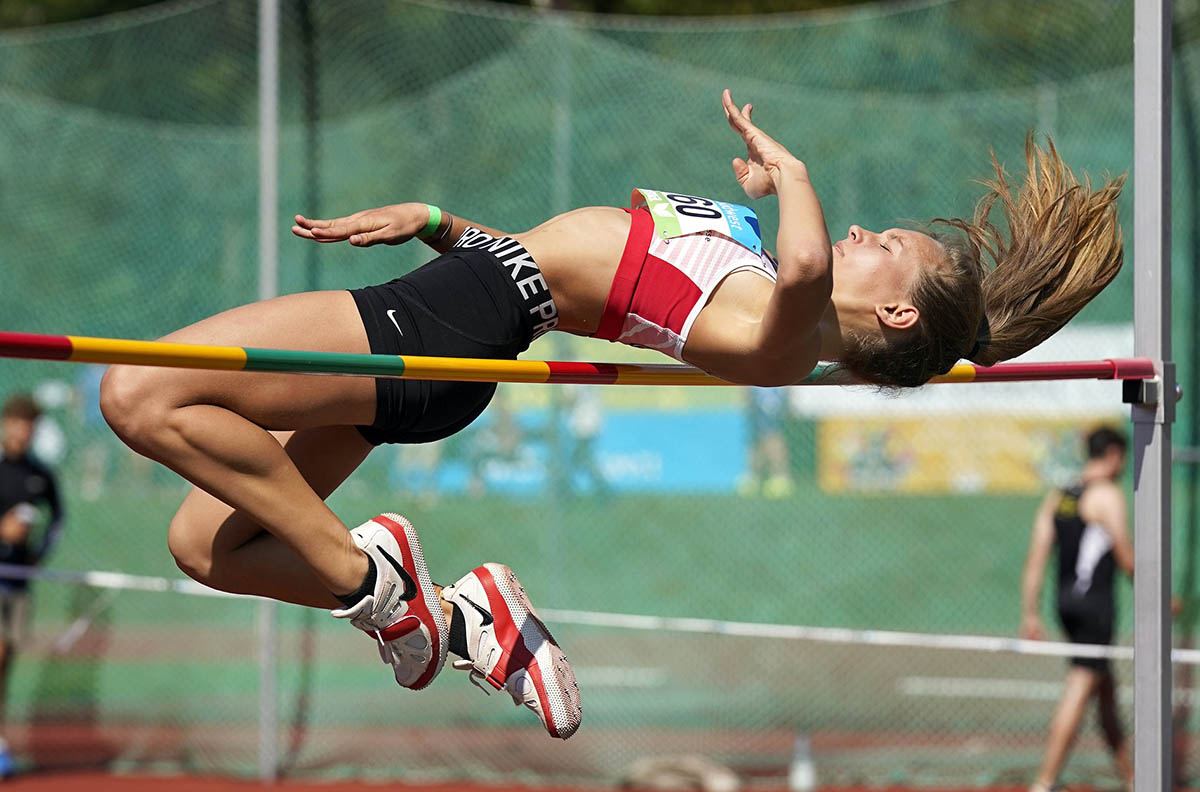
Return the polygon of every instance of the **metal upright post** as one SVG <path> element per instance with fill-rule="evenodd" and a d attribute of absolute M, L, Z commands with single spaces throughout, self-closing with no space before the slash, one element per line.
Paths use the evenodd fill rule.
<path fill-rule="evenodd" d="M 1172 788 L 1171 735 L 1170 595 L 1171 587 L 1171 458 L 1170 425 L 1174 418 L 1175 374 L 1171 356 L 1171 199 L 1171 0 L 1136 0 L 1134 24 L 1134 298 L 1135 354 L 1155 360 L 1158 376 L 1130 392 L 1134 430 L 1135 600 L 1135 692 L 1134 743 L 1135 787 L 1136 792 L 1161 792 Z"/>
<path fill-rule="evenodd" d="M 278 288 L 278 131 L 279 41 L 279 0 L 259 0 L 259 224 L 259 274 L 258 295 L 260 300 L 276 296 Z M 277 748 L 278 742 L 276 688 L 277 664 L 277 619 L 275 603 L 266 599 L 259 606 L 260 675 L 259 750 L 259 776 L 267 784 L 277 779 Z"/>
<path fill-rule="evenodd" d="M 551 214 L 560 214 L 571 209 L 571 142 L 573 122 L 572 104 L 573 54 L 574 43 L 569 20 L 565 13 L 569 6 L 568 0 L 534 0 L 534 5 L 545 12 L 539 21 L 548 30 L 554 41 L 556 64 L 552 101 L 553 123 L 550 149 L 552 153 L 551 184 Z M 551 519 L 556 528 L 548 536 L 555 586 L 561 589 L 565 584 L 561 574 L 567 569 L 563 528 L 566 524 L 566 502 L 571 484 L 568 460 L 568 405 L 565 398 L 567 385 L 552 385 L 551 398 L 550 463 L 546 472 Z M 551 349 L 557 358 L 569 358 L 569 348 L 564 334 L 556 333 L 551 336 Z"/>

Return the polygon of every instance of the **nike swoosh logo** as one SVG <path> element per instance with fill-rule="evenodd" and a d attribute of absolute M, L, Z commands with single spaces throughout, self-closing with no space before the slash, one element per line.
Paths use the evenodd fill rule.
<path fill-rule="evenodd" d="M 399 326 L 397 321 L 395 317 L 396 309 L 390 309 L 386 312 L 388 317 L 396 328 L 400 335 L 403 336 L 403 331 Z"/>
<path fill-rule="evenodd" d="M 469 604 L 473 608 L 480 613 L 483 619 L 482 626 L 488 626 L 492 624 L 494 620 L 491 613 L 484 609 L 464 595 L 460 598 Z"/>
<path fill-rule="evenodd" d="M 418 590 L 417 583 L 398 561 L 391 556 L 387 551 L 380 547 L 378 549 L 381 555 L 394 567 L 404 583 L 404 591 L 399 595 L 402 600 L 410 601 L 416 598 Z"/>

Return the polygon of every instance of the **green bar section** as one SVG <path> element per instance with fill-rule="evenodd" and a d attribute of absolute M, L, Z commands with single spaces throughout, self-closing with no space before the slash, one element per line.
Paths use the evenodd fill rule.
<path fill-rule="evenodd" d="M 397 376 L 404 373 L 405 365 L 403 358 L 394 356 L 342 353 L 336 353 L 246 348 L 247 361 L 244 371 L 269 371 L 316 374 L 334 374 L 375 376 L 388 375 Z"/>
<path fill-rule="evenodd" d="M 801 384 L 811 384 L 816 383 L 834 367 L 830 364 L 818 364 L 818 366 L 808 375 L 803 379 Z M 835 380 L 830 380 L 828 384 L 835 384 Z"/>

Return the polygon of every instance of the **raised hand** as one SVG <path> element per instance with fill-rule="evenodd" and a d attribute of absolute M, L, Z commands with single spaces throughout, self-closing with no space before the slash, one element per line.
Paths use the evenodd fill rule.
<path fill-rule="evenodd" d="M 775 193 L 775 180 L 782 165 L 796 159 L 788 150 L 752 123 L 751 118 L 753 107 L 750 103 L 739 109 L 732 99 L 730 90 L 726 89 L 722 94 L 722 103 L 729 126 L 745 141 L 747 150 L 746 159 L 736 158 L 732 161 L 735 177 L 751 199 Z"/>
<path fill-rule="evenodd" d="M 365 247 L 381 243 L 395 245 L 407 242 L 426 226 L 430 212 L 423 203 L 406 203 L 361 211 L 345 217 L 326 220 L 310 219 L 297 214 L 291 230 L 294 235 L 322 243 L 348 241 L 351 245 Z"/>

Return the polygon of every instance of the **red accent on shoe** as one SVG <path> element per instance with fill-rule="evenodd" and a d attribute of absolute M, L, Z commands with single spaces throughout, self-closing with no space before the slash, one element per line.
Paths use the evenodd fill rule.
<path fill-rule="evenodd" d="M 419 629 L 421 625 L 421 620 L 414 615 L 410 614 L 409 616 L 405 616 L 395 623 L 379 632 L 379 636 L 385 641 L 389 641 L 394 640 L 415 631 Z M 434 638 L 436 652 L 436 635 Z"/>
<path fill-rule="evenodd" d="M 418 690 L 424 688 L 432 681 L 438 670 L 437 658 L 439 657 L 441 637 L 437 628 L 437 623 L 427 607 L 423 591 L 418 591 L 416 596 L 409 602 L 410 614 L 428 626 L 432 644 L 432 660 L 424 674 L 411 685 L 409 689 Z M 396 539 L 402 554 L 401 563 L 412 575 L 419 587 L 423 585 L 416 573 L 417 567 L 412 554 L 407 533 L 404 526 L 383 515 L 379 515 L 373 520 L 386 528 Z M 388 640 L 388 632 L 409 620 L 407 616 L 380 633 Z M 406 634 L 416 627 L 403 629 L 392 637 Z"/>
<path fill-rule="evenodd" d="M 506 602 L 498 590 L 494 578 L 485 565 L 474 570 L 488 597 L 490 609 L 494 618 L 498 612 L 508 615 L 503 619 L 495 619 L 494 624 L 498 641 L 502 648 L 502 656 L 486 680 L 498 690 L 502 689 L 510 674 L 525 668 L 535 687 L 550 734 L 557 734 L 557 727 L 554 721 L 547 691 L 543 682 L 541 670 L 535 657 L 525 646 L 523 638 L 516 626 Z M 503 650 L 506 646 L 513 646 L 512 653 Z"/>

